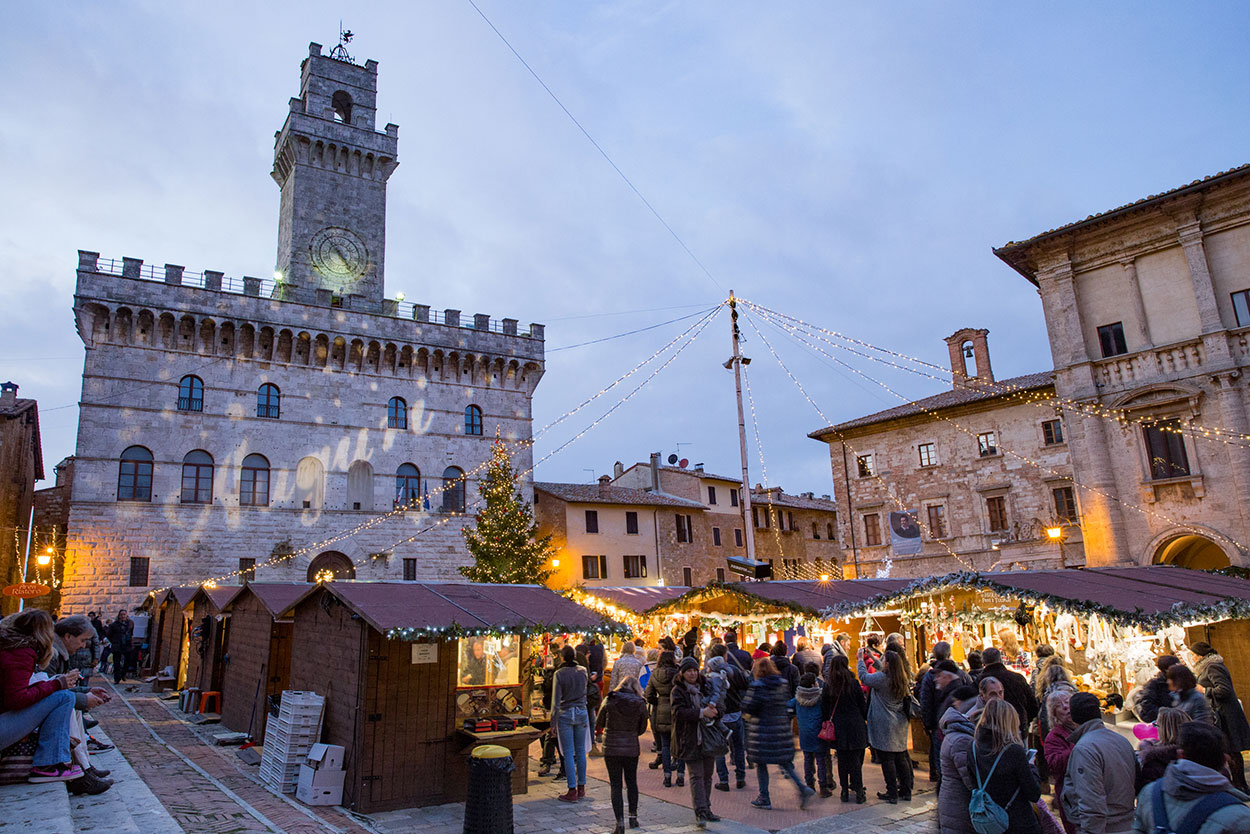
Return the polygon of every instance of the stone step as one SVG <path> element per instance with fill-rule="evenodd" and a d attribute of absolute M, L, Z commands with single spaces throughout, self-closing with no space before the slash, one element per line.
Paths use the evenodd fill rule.
<path fill-rule="evenodd" d="M 28 783 L 0 786 L 0 805 L 3 809 L 0 819 L 0 831 L 23 832 L 45 832 L 49 834 L 73 834 L 75 830 L 67 791 L 63 782 L 32 784 Z"/>

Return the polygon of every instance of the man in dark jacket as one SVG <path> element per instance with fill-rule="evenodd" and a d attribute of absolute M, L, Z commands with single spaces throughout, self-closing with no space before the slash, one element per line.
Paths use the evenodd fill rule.
<path fill-rule="evenodd" d="M 1156 665 L 1159 670 L 1143 687 L 1135 703 L 1135 711 L 1142 722 L 1152 723 L 1156 720 L 1160 708 L 1173 706 L 1167 678 L 1167 669 L 1179 662 L 1178 658 L 1172 655 L 1161 655 L 1156 660 Z"/>
<path fill-rule="evenodd" d="M 1242 751 L 1250 748 L 1250 725 L 1233 685 L 1230 674 L 1221 656 L 1207 642 L 1196 642 L 1189 648 L 1199 659 L 1193 668 L 1198 682 L 1202 687 L 1216 717 L 1216 724 L 1227 738 L 1233 786 L 1244 792 L 1248 791 Z"/>
<path fill-rule="evenodd" d="M 726 649 L 726 662 L 749 675 L 752 668 L 753 661 L 750 653 L 742 649 L 738 645 L 735 632 L 729 631 L 724 634 L 724 642 Z"/>
<path fill-rule="evenodd" d="M 800 671 L 789 659 L 786 655 L 787 647 L 783 641 L 777 641 L 772 650 L 771 659 L 778 670 L 779 675 L 786 680 L 789 688 L 789 697 L 794 697 L 800 676 Z"/>
<path fill-rule="evenodd" d="M 1199 811 L 1202 821 L 1196 834 L 1239 834 L 1250 830 L 1250 810 L 1244 803 L 1250 799 L 1245 793 L 1235 790 L 1223 773 L 1223 741 L 1217 728 L 1197 721 L 1183 724 L 1179 731 L 1179 760 L 1169 766 L 1163 778 L 1145 787 L 1138 797 L 1134 831 L 1151 832 L 1158 830 L 1172 830 L 1196 810 L 1199 803 L 1216 801 L 1210 798 L 1223 794 L 1227 797 L 1218 809 L 1209 806 L 1206 812 Z M 1167 821 L 1155 820 L 1156 794 L 1160 792 Z"/>
<path fill-rule="evenodd" d="M 1026 733 L 1030 723 L 1039 713 L 1039 703 L 1033 690 L 1024 676 L 1006 668 L 1002 660 L 1001 650 L 990 647 L 983 652 L 983 659 L 985 663 L 983 675 L 996 678 L 1002 683 L 1004 690 L 1004 699 L 1015 708 L 1020 718 L 1021 734 Z"/>
<path fill-rule="evenodd" d="M 122 609 L 118 613 L 117 618 L 110 623 L 107 629 L 107 637 L 112 647 L 114 683 L 119 685 L 127 673 L 130 662 L 134 626 L 126 610 Z"/>
<path fill-rule="evenodd" d="M 746 787 L 745 727 L 741 714 L 741 703 L 751 679 L 748 673 L 729 662 L 727 646 L 712 646 L 707 667 L 712 673 L 723 675 L 726 683 L 723 722 L 728 732 L 730 745 L 730 756 L 733 762 L 736 778 L 736 788 L 741 789 Z M 719 756 L 716 765 L 718 779 L 716 790 L 729 791 L 729 769 L 725 756 Z"/>

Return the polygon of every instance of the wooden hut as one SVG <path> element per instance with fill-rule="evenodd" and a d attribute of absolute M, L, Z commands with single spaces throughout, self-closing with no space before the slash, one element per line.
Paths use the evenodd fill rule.
<path fill-rule="evenodd" d="M 175 679 L 175 687 L 180 689 L 184 681 L 186 656 L 185 649 L 188 639 L 188 631 L 184 610 L 199 589 L 194 586 L 185 586 L 166 590 L 154 596 L 148 610 L 151 616 L 152 649 L 149 654 L 150 670 L 157 675 L 165 668 L 172 668 Z"/>
<path fill-rule="evenodd" d="M 249 583 L 223 608 L 223 614 L 228 617 L 230 634 L 222 685 L 222 723 L 231 730 L 248 733 L 254 739 L 263 738 L 268 698 L 289 688 L 292 620 L 281 616 L 298 598 L 310 589 L 310 583 Z"/>
<path fill-rule="evenodd" d="M 240 586 L 223 586 L 214 588 L 202 587 L 196 592 L 184 610 L 188 619 L 189 646 L 184 685 L 198 688 L 202 691 L 221 691 L 224 672 L 224 661 L 229 634 L 229 619 L 222 616 L 222 609 L 241 590 Z"/>
<path fill-rule="evenodd" d="M 461 801 L 465 795 L 469 751 L 480 743 L 501 744 L 514 751 L 513 793 L 525 793 L 528 774 L 528 747 L 539 733 L 527 726 L 510 732 L 468 732 L 464 720 L 530 715 L 531 639 L 540 635 L 628 631 L 625 627 L 542 586 L 442 583 L 334 582 L 314 587 L 291 607 L 294 621 L 290 689 L 316 692 L 327 697 L 322 740 L 346 748 L 343 805 L 364 813 Z"/>

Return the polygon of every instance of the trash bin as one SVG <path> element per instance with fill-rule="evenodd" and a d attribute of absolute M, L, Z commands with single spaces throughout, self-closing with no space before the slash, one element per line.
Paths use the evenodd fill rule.
<path fill-rule="evenodd" d="M 496 745 L 480 745 L 471 752 L 469 760 L 469 770 L 464 819 L 464 834 L 513 834 L 513 818 L 511 776 L 515 768 L 511 753 L 507 748 Z"/>

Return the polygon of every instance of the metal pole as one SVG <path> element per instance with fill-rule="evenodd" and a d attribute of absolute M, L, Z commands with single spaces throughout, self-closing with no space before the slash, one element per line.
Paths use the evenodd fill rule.
<path fill-rule="evenodd" d="M 32 505 L 28 521 L 27 533 L 25 545 L 25 553 L 23 559 L 21 583 L 27 582 L 30 551 L 32 544 L 34 505 L 32 500 Z M 23 611 L 25 598 L 19 598 L 19 612 Z"/>
<path fill-rule="evenodd" d="M 734 292 L 729 290 L 729 304 L 731 312 L 732 352 L 731 362 L 734 372 L 743 488 L 742 493 L 742 505 L 744 516 L 744 526 L 748 532 L 745 538 L 747 559 L 755 561 L 754 530 L 751 502 L 751 491 L 749 479 L 745 421 L 742 397 L 740 338 L 738 323 L 738 314 Z"/>
<path fill-rule="evenodd" d="M 846 444 L 843 439 L 841 447 L 844 471 L 844 490 L 848 503 L 846 520 L 850 533 L 852 552 L 856 578 L 860 578 L 856 540 L 855 519 L 853 515 Z"/>

